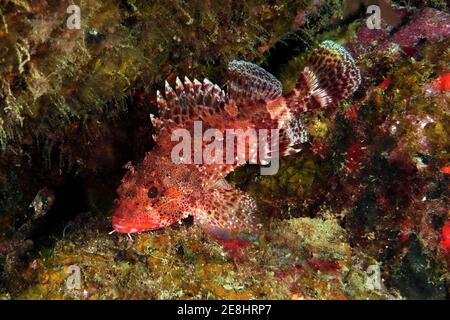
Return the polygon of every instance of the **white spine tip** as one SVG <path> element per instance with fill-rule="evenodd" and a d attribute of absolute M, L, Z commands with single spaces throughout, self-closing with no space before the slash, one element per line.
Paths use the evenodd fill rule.
<path fill-rule="evenodd" d="M 184 90 L 183 84 L 182 83 L 180 79 L 179 78 L 178 76 L 176 79 L 176 90 L 180 92 Z"/>
<path fill-rule="evenodd" d="M 184 83 L 187 88 L 192 88 L 193 86 L 192 81 L 191 83 L 190 79 L 185 76 L 184 79 Z"/>

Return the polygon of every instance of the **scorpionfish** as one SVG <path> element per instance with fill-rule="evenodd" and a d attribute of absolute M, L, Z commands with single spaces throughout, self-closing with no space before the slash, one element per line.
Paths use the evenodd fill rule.
<path fill-rule="evenodd" d="M 230 164 L 205 164 L 192 162 L 174 163 L 170 153 L 177 143 L 171 136 L 174 130 L 182 128 L 193 133 L 195 121 L 201 121 L 203 130 L 211 128 L 224 132 L 229 129 L 278 129 L 279 157 L 297 153 L 308 136 L 301 122 L 302 113 L 315 109 L 330 107 L 351 96 L 358 88 L 361 82 L 361 74 L 351 54 L 338 44 L 327 40 L 316 48 L 307 62 L 293 90 L 283 97 L 281 83 L 272 75 L 257 65 L 243 61 L 233 61 L 229 63 L 226 91 L 206 79 L 202 81 L 177 78 L 173 89 L 166 80 L 164 96 L 157 91 L 158 117 L 151 116 L 151 120 L 157 131 L 155 135 L 156 146 L 146 154 L 142 162 L 135 167 L 128 163 L 128 169 L 117 191 L 119 196 L 113 214 L 112 223 L 115 230 L 122 233 L 137 233 L 167 227 L 190 216 L 208 232 L 238 233 L 248 230 L 254 230 L 259 223 L 256 217 L 257 205 L 252 197 L 228 184 L 224 177 L 238 167 L 242 162 Z M 248 156 L 240 155 L 248 160 Z"/>

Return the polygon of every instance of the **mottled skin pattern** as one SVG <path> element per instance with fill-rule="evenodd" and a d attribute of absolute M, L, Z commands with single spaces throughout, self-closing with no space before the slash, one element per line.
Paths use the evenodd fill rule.
<path fill-rule="evenodd" d="M 211 232 L 240 232 L 247 229 L 254 230 L 257 223 L 255 213 L 257 209 L 254 200 L 244 193 L 231 187 L 223 178 L 237 167 L 238 163 L 229 165 L 213 164 L 194 164 L 174 163 L 171 158 L 171 150 L 180 142 L 171 140 L 171 135 L 176 128 L 185 128 L 194 136 L 194 121 L 202 121 L 203 132 L 210 128 L 215 128 L 223 132 L 227 129 L 279 129 L 280 156 L 298 152 L 299 146 L 308 139 L 299 118 L 301 113 L 316 108 L 325 108 L 349 97 L 358 88 L 361 79 L 359 71 L 353 59 L 345 49 L 328 40 L 318 47 L 304 69 L 294 90 L 285 97 L 281 95 L 282 88 L 279 81 L 261 68 L 248 62 L 234 61 L 230 63 L 227 93 L 206 79 L 202 83 L 196 80 L 192 82 L 186 77 L 183 84 L 178 78 L 174 89 L 166 82 L 165 98 L 158 91 L 159 118 L 152 117 L 153 125 L 159 130 L 156 137 L 157 147 L 147 153 L 144 160 L 136 168 L 131 165 L 118 190 L 119 198 L 113 216 L 113 228 L 119 232 L 126 233 L 141 232 L 166 227 L 188 216 L 193 216 L 195 221 Z M 203 148 L 211 142 L 203 142 Z M 202 152 L 194 148 L 194 152 Z"/>

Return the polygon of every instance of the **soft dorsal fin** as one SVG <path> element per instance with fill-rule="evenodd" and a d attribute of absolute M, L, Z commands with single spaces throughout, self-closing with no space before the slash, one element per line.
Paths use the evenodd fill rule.
<path fill-rule="evenodd" d="M 361 80 L 361 74 L 351 54 L 343 47 L 329 40 L 320 44 L 318 48 L 312 53 L 295 87 L 291 93 L 286 96 L 288 105 L 294 113 L 298 113 L 319 108 L 325 108 L 335 105 L 351 96 L 359 87 Z"/>
<path fill-rule="evenodd" d="M 165 97 L 157 90 L 157 101 L 159 109 L 159 118 L 153 121 L 156 127 L 175 125 L 185 125 L 187 121 L 193 121 L 223 110 L 225 105 L 226 99 L 225 92 L 219 86 L 212 83 L 206 78 L 201 82 L 195 79 L 192 83 L 186 76 L 183 84 L 177 76 L 174 90 L 166 80 L 165 85 Z"/>
<path fill-rule="evenodd" d="M 255 101 L 260 100 L 273 100 L 282 95 L 282 84 L 271 74 L 262 68 L 250 62 L 232 60 L 228 66 L 228 84 L 227 91 L 230 98 L 234 100 L 251 100 Z"/>

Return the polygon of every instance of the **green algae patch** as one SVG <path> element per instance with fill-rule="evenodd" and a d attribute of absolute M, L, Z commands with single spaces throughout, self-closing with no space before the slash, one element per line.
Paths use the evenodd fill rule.
<path fill-rule="evenodd" d="M 277 229 L 284 232 L 274 235 L 278 240 L 288 246 L 292 246 L 292 250 L 317 257 L 323 259 L 338 259 L 345 260 L 351 251 L 351 249 L 347 241 L 345 230 L 340 227 L 336 221 L 306 218 L 299 218 L 280 222 L 281 226 Z"/>

